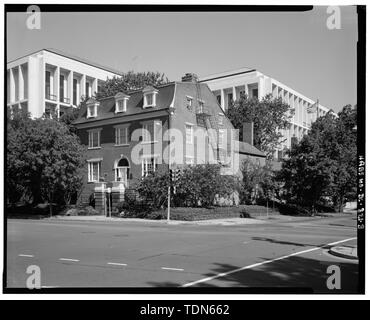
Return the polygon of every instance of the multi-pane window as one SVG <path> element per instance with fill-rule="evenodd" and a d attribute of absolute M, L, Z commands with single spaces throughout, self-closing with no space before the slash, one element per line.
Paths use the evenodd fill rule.
<path fill-rule="evenodd" d="M 253 98 L 257 98 L 258 100 L 258 89 L 253 89 L 252 92 L 252 96 Z"/>
<path fill-rule="evenodd" d="M 77 105 L 77 79 L 73 79 L 73 105 Z"/>
<path fill-rule="evenodd" d="M 203 113 L 204 111 L 204 102 L 199 100 L 198 101 L 198 113 Z"/>
<path fill-rule="evenodd" d="M 192 110 L 193 100 L 191 97 L 187 97 L 186 100 L 187 100 L 186 102 L 186 106 L 188 110 Z"/>
<path fill-rule="evenodd" d="M 50 99 L 51 91 L 51 75 L 50 71 L 45 71 L 45 93 L 46 99 Z"/>
<path fill-rule="evenodd" d="M 233 95 L 234 94 L 230 93 L 227 95 L 228 99 L 228 107 L 230 107 L 232 105 L 233 101 Z"/>
<path fill-rule="evenodd" d="M 99 161 L 90 161 L 92 162 L 88 162 L 88 182 L 99 182 L 100 173 L 101 169 L 101 162 Z"/>
<path fill-rule="evenodd" d="M 193 126 L 189 124 L 186 124 L 185 128 L 186 134 L 186 143 L 191 144 L 193 143 Z"/>
<path fill-rule="evenodd" d="M 144 176 L 144 177 L 151 173 L 152 173 L 157 170 L 158 165 L 157 162 L 157 158 L 155 157 L 147 157 L 142 159 L 142 176 Z"/>
<path fill-rule="evenodd" d="M 144 123 L 142 127 L 142 142 L 156 142 L 158 138 L 158 132 L 157 132 L 161 127 L 161 122 L 159 121 L 152 121 L 150 122 Z"/>
<path fill-rule="evenodd" d="M 115 131 L 115 141 L 116 145 L 124 145 L 128 144 L 128 127 L 122 127 L 120 128 L 116 128 Z"/>
<path fill-rule="evenodd" d="M 148 93 L 144 95 L 144 107 L 150 107 L 155 105 L 154 97 L 155 93 Z"/>
<path fill-rule="evenodd" d="M 152 141 L 153 129 L 153 123 L 145 123 L 147 124 L 143 124 L 142 130 L 143 128 L 142 137 L 142 141 L 145 142 L 150 142 Z"/>
<path fill-rule="evenodd" d="M 96 104 L 92 104 L 87 106 L 87 115 L 88 119 L 90 117 L 96 117 L 97 115 L 97 106 Z"/>
<path fill-rule="evenodd" d="M 64 102 L 65 95 L 64 86 L 64 82 L 65 80 L 64 75 L 60 75 L 59 80 L 59 89 L 60 101 L 63 102 Z"/>
<path fill-rule="evenodd" d="M 100 134 L 101 130 L 92 130 L 94 131 L 89 131 L 89 148 L 99 148 L 100 146 Z"/>
<path fill-rule="evenodd" d="M 122 100 L 118 100 L 116 106 L 116 112 L 125 112 L 126 110 L 126 103 L 125 99 L 120 99 Z"/>

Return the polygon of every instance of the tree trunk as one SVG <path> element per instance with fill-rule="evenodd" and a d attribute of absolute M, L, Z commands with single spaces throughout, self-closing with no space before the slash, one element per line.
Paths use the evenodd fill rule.
<path fill-rule="evenodd" d="M 52 217 L 53 211 L 52 212 L 53 198 L 53 192 L 51 191 L 49 191 L 49 209 L 50 217 Z"/>

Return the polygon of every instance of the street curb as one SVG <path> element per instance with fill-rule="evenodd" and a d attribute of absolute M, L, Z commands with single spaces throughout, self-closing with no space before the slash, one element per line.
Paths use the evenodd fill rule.
<path fill-rule="evenodd" d="M 330 247 L 329 252 L 330 254 L 343 258 L 354 260 L 358 260 L 357 251 L 357 247 L 339 246 L 335 246 L 331 248 Z"/>
<path fill-rule="evenodd" d="M 170 220 L 168 223 L 167 220 L 156 220 L 133 218 L 108 218 L 102 217 L 88 218 L 76 216 L 56 216 L 47 219 L 57 221 L 68 221 L 91 222 L 113 222 L 124 223 L 136 222 L 146 224 L 150 224 L 150 223 L 162 225 L 197 225 L 201 226 L 214 225 L 229 226 L 259 224 L 263 224 L 267 222 L 256 219 L 242 218 L 223 219 L 201 220 L 188 221 L 178 220 Z"/>

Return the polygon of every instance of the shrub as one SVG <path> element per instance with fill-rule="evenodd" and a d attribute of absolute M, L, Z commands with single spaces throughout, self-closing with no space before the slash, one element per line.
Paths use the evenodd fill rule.
<path fill-rule="evenodd" d="M 169 174 L 166 172 L 155 171 L 147 176 L 140 182 L 136 188 L 135 201 L 139 200 L 136 198 L 141 198 L 142 201 L 149 203 L 151 203 L 154 208 L 159 208 L 165 205 L 168 195 Z M 135 205 L 135 202 L 132 203 Z"/>
<path fill-rule="evenodd" d="M 216 198 L 225 198 L 230 197 L 237 188 L 237 182 L 233 176 L 220 175 L 220 165 L 206 164 L 204 165 L 198 165 L 186 167 L 182 172 L 176 187 L 176 193 L 174 201 L 177 206 L 209 207 L 215 204 Z"/>
<path fill-rule="evenodd" d="M 100 215 L 100 213 L 92 207 L 91 206 L 87 206 L 87 207 L 80 209 L 77 214 L 80 216 L 87 216 Z"/>
<path fill-rule="evenodd" d="M 294 216 L 299 215 L 308 216 L 312 215 L 312 213 L 310 209 L 306 207 L 305 207 L 295 204 L 285 203 L 287 204 L 280 204 L 279 207 L 279 212 L 283 215 L 292 215 Z"/>
<path fill-rule="evenodd" d="M 249 213 L 244 209 L 243 208 L 240 214 L 240 218 L 252 218 L 250 214 L 251 213 Z"/>
<path fill-rule="evenodd" d="M 172 186 L 176 188 L 176 193 L 171 193 L 171 205 L 176 206 L 205 207 L 209 207 L 215 204 L 216 199 L 230 198 L 237 189 L 237 182 L 234 177 L 220 174 L 220 165 L 205 164 L 185 167 L 179 172 L 177 180 L 172 182 Z M 149 204 L 155 209 L 166 207 L 168 194 L 168 186 L 170 182 L 168 172 L 159 172 L 158 171 L 149 175 L 142 180 L 136 188 L 139 197 Z"/>
<path fill-rule="evenodd" d="M 136 194 L 127 192 L 125 195 L 124 201 L 121 202 L 117 205 L 116 210 L 117 208 L 116 214 L 120 216 L 131 217 L 143 218 L 147 216 L 148 214 L 152 212 L 153 208 L 153 206 L 145 199 L 139 198 Z"/>

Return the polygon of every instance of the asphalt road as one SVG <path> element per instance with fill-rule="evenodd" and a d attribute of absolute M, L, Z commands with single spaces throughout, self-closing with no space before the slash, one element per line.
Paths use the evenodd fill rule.
<path fill-rule="evenodd" d="M 7 288 L 25 288 L 28 275 L 25 271 L 29 265 L 39 266 L 41 271 L 41 284 L 43 288 L 58 287 L 232 287 L 308 287 L 319 293 L 357 293 L 358 267 L 357 261 L 334 257 L 328 254 L 328 246 L 341 241 L 343 245 L 356 245 L 356 223 L 354 215 L 342 218 L 325 218 L 313 221 L 224 226 L 170 225 L 154 222 L 89 222 L 42 220 L 7 220 Z M 334 264 L 341 268 L 341 289 L 332 291 L 327 288 L 327 267 Z"/>

